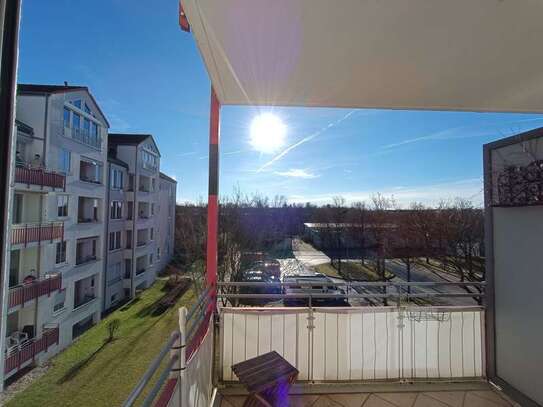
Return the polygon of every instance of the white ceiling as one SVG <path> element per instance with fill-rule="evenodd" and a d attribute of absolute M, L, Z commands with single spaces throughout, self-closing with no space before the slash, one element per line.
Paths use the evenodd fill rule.
<path fill-rule="evenodd" d="M 268 105 L 487 111 L 543 112 L 543 0 L 183 0 L 183 5 L 194 35 L 219 99 L 224 105 Z"/>

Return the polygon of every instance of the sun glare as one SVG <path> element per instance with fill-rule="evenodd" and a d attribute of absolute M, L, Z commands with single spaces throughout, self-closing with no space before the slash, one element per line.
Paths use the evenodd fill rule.
<path fill-rule="evenodd" d="M 262 153 L 271 154 L 275 152 L 284 145 L 286 134 L 286 126 L 279 117 L 271 113 L 264 113 L 255 117 L 251 123 L 250 134 L 250 143 L 254 149 Z"/>

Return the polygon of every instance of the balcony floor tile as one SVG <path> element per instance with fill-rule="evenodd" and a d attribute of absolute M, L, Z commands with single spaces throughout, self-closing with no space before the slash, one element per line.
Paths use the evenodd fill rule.
<path fill-rule="evenodd" d="M 514 406 L 509 401 L 492 391 L 439 391 L 435 392 L 399 392 L 375 393 L 323 394 L 289 395 L 289 407 L 296 407 L 510 407 Z M 242 407 L 247 396 L 223 396 L 221 407 Z"/>

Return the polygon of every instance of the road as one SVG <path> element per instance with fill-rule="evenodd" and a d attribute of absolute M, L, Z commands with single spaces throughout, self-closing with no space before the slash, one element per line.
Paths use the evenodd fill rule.
<path fill-rule="evenodd" d="M 314 266 L 331 262 L 330 258 L 323 253 L 312 246 L 298 239 L 293 239 L 292 244 L 294 258 L 284 259 L 278 259 L 281 265 L 281 279 L 285 276 L 300 275 L 314 275 L 315 271 Z M 411 282 L 432 282 L 455 281 L 454 276 L 448 273 L 433 272 L 424 267 L 417 264 L 412 264 L 411 269 Z M 398 260 L 386 260 L 386 268 L 396 275 L 391 282 L 403 282 L 407 281 L 407 272 L 405 264 Z M 463 305 L 476 305 L 476 301 L 471 298 L 456 298 L 436 298 L 432 299 L 432 304 L 437 305 L 450 305 L 454 306 Z M 461 293 L 466 294 L 465 290 L 459 287 L 451 286 L 441 286 L 439 287 L 412 288 L 411 293 L 424 292 L 435 292 L 456 294 Z M 351 305 L 382 305 L 381 301 L 377 299 L 351 299 Z M 357 288 L 357 292 L 361 294 L 379 293 L 381 289 L 375 288 Z M 330 278 L 335 282 L 345 282 L 340 278 Z"/>

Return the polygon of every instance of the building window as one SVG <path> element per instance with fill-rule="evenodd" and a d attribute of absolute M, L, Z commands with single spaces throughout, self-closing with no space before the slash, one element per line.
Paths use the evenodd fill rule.
<path fill-rule="evenodd" d="M 150 231 L 150 240 L 153 240 L 154 238 L 154 228 L 151 228 Z"/>
<path fill-rule="evenodd" d="M 122 202 L 118 201 L 111 201 L 110 206 L 110 219 L 121 219 L 122 217 Z"/>
<path fill-rule="evenodd" d="M 155 213 L 155 204 L 153 203 L 151 203 L 151 215 L 154 215 Z"/>
<path fill-rule="evenodd" d="M 75 100 L 71 103 L 75 106 L 80 109 L 81 109 L 82 104 L 80 99 L 76 100 Z"/>
<path fill-rule="evenodd" d="M 91 114 L 91 111 L 88 105 L 86 104 L 88 103 L 84 103 L 84 110 L 87 114 Z"/>
<path fill-rule="evenodd" d="M 117 189 L 119 190 L 123 188 L 123 173 L 122 171 L 117 169 L 111 168 L 110 174 L 111 184 L 111 189 Z"/>
<path fill-rule="evenodd" d="M 102 163 L 89 159 L 82 158 L 80 162 L 80 180 L 87 182 L 98 183 L 102 183 Z"/>
<path fill-rule="evenodd" d="M 116 250 L 121 248 L 121 231 L 116 231 L 118 232 L 110 232 L 109 235 L 109 250 L 111 251 Z"/>
<path fill-rule="evenodd" d="M 68 149 L 61 148 L 59 151 L 59 157 L 58 170 L 66 174 L 70 172 L 71 168 L 71 153 Z"/>
<path fill-rule="evenodd" d="M 65 107 L 64 106 L 63 113 L 64 128 L 69 128 L 70 126 L 70 115 L 71 113 L 69 109 Z"/>
<path fill-rule="evenodd" d="M 83 125 L 83 127 L 85 135 L 89 135 L 90 133 L 90 120 L 86 118 L 84 118 Z"/>
<path fill-rule="evenodd" d="M 67 217 L 68 215 L 68 195 L 57 195 L 57 216 L 60 217 Z"/>
<path fill-rule="evenodd" d="M 77 129 L 80 128 L 80 115 L 74 112 L 73 115 L 73 127 Z"/>
<path fill-rule="evenodd" d="M 151 180 L 151 189 L 154 193 L 155 189 L 155 180 L 153 177 Z"/>
<path fill-rule="evenodd" d="M 113 294 L 110 299 L 110 303 L 113 304 L 117 301 L 117 294 Z"/>
<path fill-rule="evenodd" d="M 53 312 L 55 313 L 60 311 L 64 309 L 65 300 L 66 296 L 66 289 L 63 289 L 56 293 L 54 300 Z"/>
<path fill-rule="evenodd" d="M 61 241 L 63 242 L 58 242 L 56 245 L 56 264 L 66 263 L 66 254 L 67 242 L 65 241 Z"/>
<path fill-rule="evenodd" d="M 153 254 L 151 254 L 153 253 L 149 254 L 149 265 L 153 264 Z"/>
<path fill-rule="evenodd" d="M 157 250 L 157 260 L 160 260 L 160 247 L 158 247 Z"/>
<path fill-rule="evenodd" d="M 107 281 L 107 285 L 110 286 L 122 280 L 122 274 L 121 276 L 122 268 L 122 263 L 120 262 L 109 266 L 108 271 Z"/>

